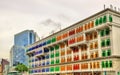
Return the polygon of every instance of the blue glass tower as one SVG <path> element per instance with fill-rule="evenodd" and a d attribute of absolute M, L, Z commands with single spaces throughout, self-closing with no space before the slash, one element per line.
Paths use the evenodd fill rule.
<path fill-rule="evenodd" d="M 34 32 L 31 30 L 28 30 L 24 31 L 15 35 L 14 41 L 14 45 L 19 46 L 23 46 L 23 47 L 31 44 L 35 42 L 35 36 L 36 36 Z"/>
<path fill-rule="evenodd" d="M 34 43 L 35 42 L 37 37 L 35 32 L 32 30 L 26 30 L 24 31 L 19 33 L 14 36 L 14 46 L 12 48 L 10 53 L 11 57 L 11 66 L 15 66 L 19 63 L 24 63 L 22 64 L 28 65 L 27 59 L 28 57 L 26 55 L 25 46 L 27 46 Z"/>

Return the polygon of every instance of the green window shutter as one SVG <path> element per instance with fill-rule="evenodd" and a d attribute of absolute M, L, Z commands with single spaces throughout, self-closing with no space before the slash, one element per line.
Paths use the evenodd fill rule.
<path fill-rule="evenodd" d="M 52 44 L 54 42 L 54 38 L 52 38 Z"/>
<path fill-rule="evenodd" d="M 55 54 L 56 58 L 57 56 L 57 51 Z"/>
<path fill-rule="evenodd" d="M 106 23 L 107 22 L 107 18 L 106 14 L 103 18 L 103 23 Z"/>
<path fill-rule="evenodd" d="M 111 56 L 111 51 L 110 48 L 107 52 L 107 56 Z"/>
<path fill-rule="evenodd" d="M 59 45 L 56 45 L 55 48 L 55 50 L 58 50 L 59 49 Z"/>
<path fill-rule="evenodd" d="M 105 57 L 106 55 L 106 51 L 103 50 L 102 52 L 102 56 Z"/>
<path fill-rule="evenodd" d="M 105 64 L 103 60 L 102 63 L 102 68 L 105 68 Z"/>
<path fill-rule="evenodd" d="M 54 58 L 54 53 L 51 53 L 51 58 Z"/>
<path fill-rule="evenodd" d="M 104 47 L 105 45 L 105 40 L 102 40 L 101 45 L 101 47 Z"/>
<path fill-rule="evenodd" d="M 59 57 L 59 52 L 56 52 L 55 56 L 58 57 Z"/>
<path fill-rule="evenodd" d="M 106 62 L 106 68 L 110 67 L 109 66 L 109 64 L 107 60 Z"/>
<path fill-rule="evenodd" d="M 112 61 L 110 59 L 109 63 L 109 67 L 112 67 L 113 65 Z"/>
<path fill-rule="evenodd" d="M 47 41 L 47 44 L 50 44 L 51 43 L 51 39 Z"/>
<path fill-rule="evenodd" d="M 109 16 L 109 22 L 112 22 L 113 20 L 112 16 L 110 14 Z"/>
<path fill-rule="evenodd" d="M 99 25 L 100 24 L 104 23 L 102 21 L 102 17 L 100 17 L 99 21 Z"/>
<path fill-rule="evenodd" d="M 59 52 L 56 52 L 55 56 L 58 57 L 59 56 Z"/>
<path fill-rule="evenodd" d="M 109 46 L 110 46 L 111 42 L 110 43 L 110 39 L 107 39 L 106 41 L 106 45 Z"/>
<path fill-rule="evenodd" d="M 54 64 L 54 60 L 51 60 L 51 64 Z"/>
<path fill-rule="evenodd" d="M 59 59 L 56 59 L 56 64 L 59 64 Z"/>
<path fill-rule="evenodd" d="M 56 36 L 54 39 L 54 42 L 56 42 Z"/>
<path fill-rule="evenodd" d="M 56 58 L 56 65 L 58 61 Z"/>
<path fill-rule="evenodd" d="M 59 65 L 60 61 L 59 58 L 57 62 Z"/>
<path fill-rule="evenodd" d="M 54 51 L 54 47 L 50 47 L 50 51 Z"/>
<path fill-rule="evenodd" d="M 52 37 L 52 42 L 56 42 L 56 37 L 54 37 L 53 39 Z"/>
<path fill-rule="evenodd" d="M 60 69 L 58 65 L 56 68 L 55 66 L 55 71 L 59 71 Z"/>
<path fill-rule="evenodd" d="M 105 29 L 105 34 L 108 35 L 110 34 L 110 29 L 108 28 Z"/>
<path fill-rule="evenodd" d="M 96 19 L 95 24 L 97 27 L 99 23 L 98 19 Z"/>
<path fill-rule="evenodd" d="M 54 58 L 54 54 L 53 52 L 52 58 Z"/>
<path fill-rule="evenodd" d="M 100 34 L 101 37 L 104 36 L 104 30 L 102 30 L 101 29 Z"/>
<path fill-rule="evenodd" d="M 50 70 L 52 72 L 54 72 L 54 67 L 51 67 Z"/>

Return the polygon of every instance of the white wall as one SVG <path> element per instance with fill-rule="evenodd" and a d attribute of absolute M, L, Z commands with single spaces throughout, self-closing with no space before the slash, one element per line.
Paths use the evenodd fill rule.
<path fill-rule="evenodd" d="M 112 26 L 112 40 L 113 44 L 112 42 L 113 46 L 113 50 L 112 51 L 113 55 L 119 55 L 120 57 L 120 28 L 116 27 L 117 26 Z"/>

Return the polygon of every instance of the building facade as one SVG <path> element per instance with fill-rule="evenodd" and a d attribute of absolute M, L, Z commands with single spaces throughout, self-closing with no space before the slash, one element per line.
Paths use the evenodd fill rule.
<path fill-rule="evenodd" d="M 69 27 L 64 29 L 45 38 L 29 46 L 27 46 L 26 51 L 27 49 L 27 54 L 29 57 L 29 71 L 30 75 L 120 75 L 120 29 L 120 13 L 116 11 L 110 9 L 106 9 L 93 15 Z"/>
<path fill-rule="evenodd" d="M 0 75 L 3 75 L 4 74 L 5 66 L 10 64 L 9 63 L 6 59 L 0 59 Z"/>
<path fill-rule="evenodd" d="M 12 54 L 11 52 L 11 66 L 15 66 L 20 63 L 22 63 L 26 65 L 28 65 L 27 59 L 29 58 L 26 56 L 25 48 L 20 46 L 13 46 L 11 50 Z"/>
<path fill-rule="evenodd" d="M 34 43 L 36 40 L 36 33 L 32 30 L 26 30 L 24 31 L 19 33 L 14 36 L 14 45 L 16 46 L 20 46 L 24 47 Z"/>
<path fill-rule="evenodd" d="M 10 56 L 11 60 L 10 58 L 11 62 L 11 66 L 15 66 L 20 63 L 22 63 L 26 65 L 28 65 L 27 58 L 28 60 L 28 56 L 26 56 L 25 46 L 27 46 L 34 43 L 37 39 L 35 38 L 37 37 L 36 33 L 32 30 L 26 30 L 24 31 L 19 33 L 14 36 L 14 46 L 11 48 L 10 52 Z"/>

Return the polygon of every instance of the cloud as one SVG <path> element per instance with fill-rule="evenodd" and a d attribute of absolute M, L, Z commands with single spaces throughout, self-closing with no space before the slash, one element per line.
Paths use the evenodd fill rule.
<path fill-rule="evenodd" d="M 56 22 L 51 19 L 48 19 L 40 23 L 45 26 L 54 26 L 54 27 L 59 25 L 61 23 L 57 22 Z"/>
<path fill-rule="evenodd" d="M 86 0 L 82 1 L 84 0 L 0 0 L 0 35 L 1 33 L 0 40 L 0 57 L 7 58 L 9 57 L 9 52 L 13 44 L 14 34 L 16 34 L 24 30 L 28 29 L 32 29 L 36 31 L 40 37 L 42 36 L 46 36 L 50 35 L 49 33 L 56 28 L 55 26 L 59 24 L 61 24 L 62 29 L 73 24 L 74 23 L 83 19 L 103 9 L 103 4 L 106 4 L 107 6 L 107 7 L 111 4 L 113 4 L 113 6 L 119 6 L 120 4 L 119 0 L 102 0 L 104 1 L 98 0 L 89 0 L 91 1 Z"/>

